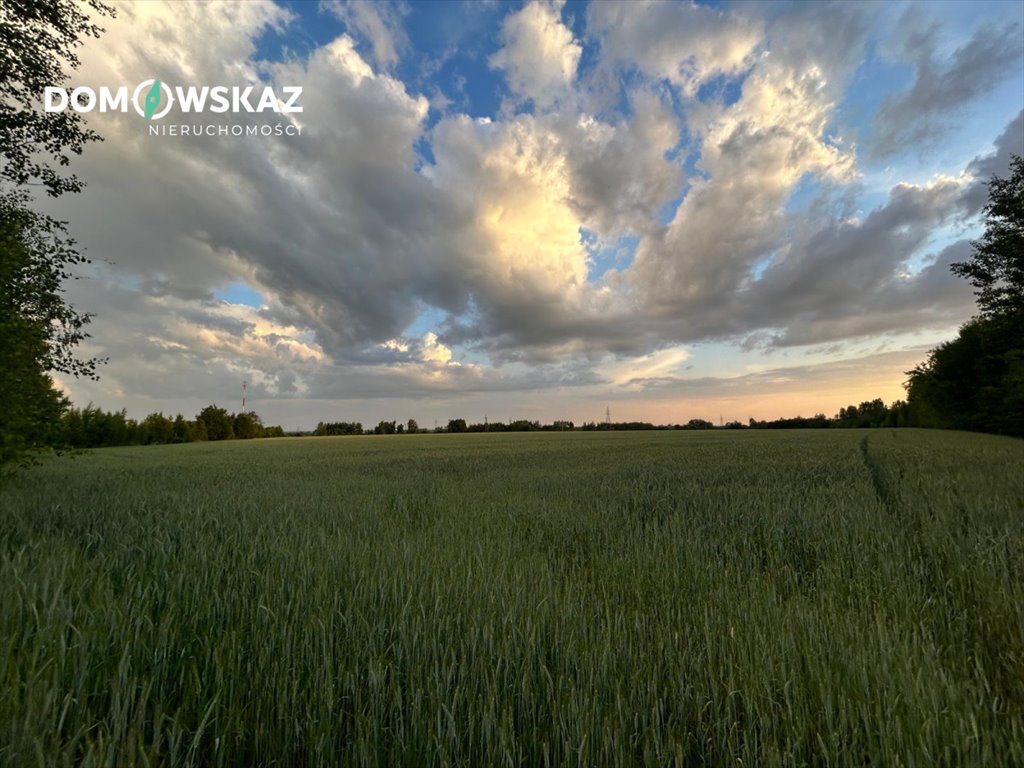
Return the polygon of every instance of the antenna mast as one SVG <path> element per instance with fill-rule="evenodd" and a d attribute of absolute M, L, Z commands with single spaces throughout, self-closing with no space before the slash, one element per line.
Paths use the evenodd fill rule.
<path fill-rule="evenodd" d="M 244 413 L 246 412 L 246 405 L 247 385 L 247 381 L 243 381 L 242 386 L 242 393 L 241 412 Z"/>

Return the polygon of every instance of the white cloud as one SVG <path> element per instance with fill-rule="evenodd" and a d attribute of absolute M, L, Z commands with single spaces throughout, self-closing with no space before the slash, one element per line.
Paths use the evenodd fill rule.
<path fill-rule="evenodd" d="M 680 367 L 690 356 L 690 351 L 682 347 L 672 347 L 645 355 L 621 359 L 602 365 L 599 369 L 602 376 L 616 387 L 637 387 L 644 386 L 651 381 L 677 375 Z"/>
<path fill-rule="evenodd" d="M 420 354 L 423 361 L 438 365 L 445 365 L 451 363 L 457 365 L 459 363 L 453 363 L 451 349 L 439 342 L 436 334 L 432 332 L 427 332 L 423 336 L 420 342 Z"/>
<path fill-rule="evenodd" d="M 532 99 L 538 109 L 548 108 L 568 94 L 575 77 L 582 50 L 581 45 L 573 39 L 572 31 L 560 21 L 563 2 L 541 2 L 534 0 L 518 11 L 510 14 L 503 21 L 501 33 L 503 47 L 489 58 L 491 68 L 504 70 L 511 91 L 522 100 Z"/>
<path fill-rule="evenodd" d="M 637 91 L 630 96 L 632 115 L 614 123 L 604 122 L 588 114 L 581 114 L 572 121 L 568 117 L 552 122 L 552 129 L 559 133 L 571 177 L 569 196 L 584 225 L 607 240 L 622 234 L 645 234 L 654 227 L 659 209 L 680 193 L 684 181 L 680 159 L 670 160 L 666 157 L 679 141 L 681 127 L 668 95 L 656 89 Z"/>
<path fill-rule="evenodd" d="M 672 221 L 659 236 L 645 239 L 626 277 L 657 312 L 692 318 L 697 330 L 739 290 L 753 265 L 776 247 L 785 221 L 784 207 L 798 182 L 808 173 L 822 179 L 849 180 L 855 171 L 853 153 L 829 140 L 826 131 L 833 114 L 835 98 L 823 56 L 820 61 L 772 55 L 761 57 L 744 82 L 742 97 L 732 105 L 720 107 L 707 125 L 690 127 L 702 136 L 700 167 L 710 178 L 696 180 Z"/>
<path fill-rule="evenodd" d="M 434 152 L 438 162 L 432 180 L 471 223 L 459 245 L 460 258 L 464 260 L 464 277 L 477 300 L 487 305 L 533 304 L 547 300 L 559 303 L 570 302 L 583 290 L 587 272 L 586 253 L 579 239 L 579 220 L 568 201 L 570 193 L 570 173 L 557 136 L 527 115 L 513 122 L 481 124 L 463 117 L 445 120 L 435 130 Z"/>
<path fill-rule="evenodd" d="M 734 75 L 747 67 L 763 35 L 759 21 L 742 16 L 688 3 L 663 2 L 658 0 L 632 1 L 628 2 L 596 2 L 588 6 L 587 33 L 600 41 L 604 64 L 627 68 L 636 66 L 650 76 L 666 79 L 692 97 L 703 82 L 718 74 Z"/>
<path fill-rule="evenodd" d="M 403 16 L 409 12 L 405 4 L 389 2 L 385 0 L 349 0 L 345 3 L 338 0 L 332 0 L 328 2 L 322 2 L 320 6 L 330 12 L 342 21 L 351 34 L 364 38 L 369 42 L 373 61 L 383 70 L 391 70 L 397 65 L 402 55 L 409 47 L 409 41 L 403 27 Z"/>

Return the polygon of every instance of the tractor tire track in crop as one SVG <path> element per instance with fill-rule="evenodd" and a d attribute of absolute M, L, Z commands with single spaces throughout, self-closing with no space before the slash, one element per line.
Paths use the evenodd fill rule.
<path fill-rule="evenodd" d="M 869 436 L 865 435 L 860 444 L 860 450 L 863 462 L 868 471 L 877 498 L 884 508 L 891 514 L 896 514 L 898 505 L 897 492 L 886 479 L 881 464 L 872 457 L 869 448 Z"/>

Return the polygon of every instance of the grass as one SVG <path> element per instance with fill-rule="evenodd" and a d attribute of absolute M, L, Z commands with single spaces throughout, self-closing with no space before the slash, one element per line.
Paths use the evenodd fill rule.
<path fill-rule="evenodd" d="M 653 765 L 1024 766 L 1024 442 L 988 436 L 908 430 L 822 432 L 602 433 L 320 438 L 100 450 L 81 457 L 48 460 L 0 490 L 0 766 Z"/>

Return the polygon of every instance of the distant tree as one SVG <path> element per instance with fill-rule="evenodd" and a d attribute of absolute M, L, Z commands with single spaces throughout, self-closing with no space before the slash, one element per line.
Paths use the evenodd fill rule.
<path fill-rule="evenodd" d="M 84 424 L 80 409 L 68 408 L 61 417 L 61 433 L 60 444 L 70 447 L 77 448 L 82 448 L 86 447 L 86 440 Z"/>
<path fill-rule="evenodd" d="M 685 426 L 684 424 L 684 429 L 694 429 L 699 430 L 714 429 L 714 424 L 710 421 L 697 418 L 689 420 Z"/>
<path fill-rule="evenodd" d="M 248 411 L 235 414 L 233 418 L 232 428 L 233 434 L 235 439 L 250 439 L 262 437 L 264 429 L 261 418 L 254 412 Z"/>
<path fill-rule="evenodd" d="M 174 423 L 168 418 L 161 413 L 153 413 L 146 417 L 141 425 L 143 433 L 143 438 L 140 442 L 146 443 L 167 444 L 174 442 Z"/>
<path fill-rule="evenodd" d="M 314 432 L 315 435 L 320 436 L 357 435 L 364 433 L 361 423 L 337 422 L 319 422 Z"/>
<path fill-rule="evenodd" d="M 462 433 L 467 432 L 467 424 L 465 419 L 460 418 L 458 419 L 450 419 L 447 426 L 447 431 L 450 433 Z"/>
<path fill-rule="evenodd" d="M 114 412 L 106 412 L 89 404 L 80 411 L 83 435 L 82 447 L 101 447 L 123 445 L 127 445 L 140 438 L 138 425 L 135 421 L 128 418 L 125 410 Z"/>
<path fill-rule="evenodd" d="M 179 443 L 191 442 L 194 438 L 188 422 L 184 418 L 179 412 L 172 423 L 172 442 Z"/>
<path fill-rule="evenodd" d="M 207 440 L 214 441 L 225 440 L 234 438 L 233 419 L 226 409 L 220 408 L 215 405 L 208 405 L 197 415 L 196 420 L 203 423 Z"/>
<path fill-rule="evenodd" d="M 201 442 L 209 440 L 206 424 L 198 415 L 196 419 L 188 422 L 191 437 L 190 441 Z"/>
<path fill-rule="evenodd" d="M 407 421 L 406 431 L 411 434 L 415 434 L 419 432 L 419 427 L 417 421 L 411 418 Z"/>
<path fill-rule="evenodd" d="M 889 409 L 889 419 L 888 426 L 901 428 L 912 425 L 912 419 L 911 410 L 908 403 L 902 400 L 897 400 L 892 403 Z"/>
<path fill-rule="evenodd" d="M 539 431 L 541 428 L 539 421 L 533 421 L 522 419 L 511 421 L 507 431 L 518 432 Z"/>
<path fill-rule="evenodd" d="M 875 400 L 862 402 L 858 407 L 852 405 L 845 409 L 841 409 L 837 417 L 837 426 L 859 428 L 886 426 L 888 421 L 888 409 L 882 399 L 876 398 Z"/>

